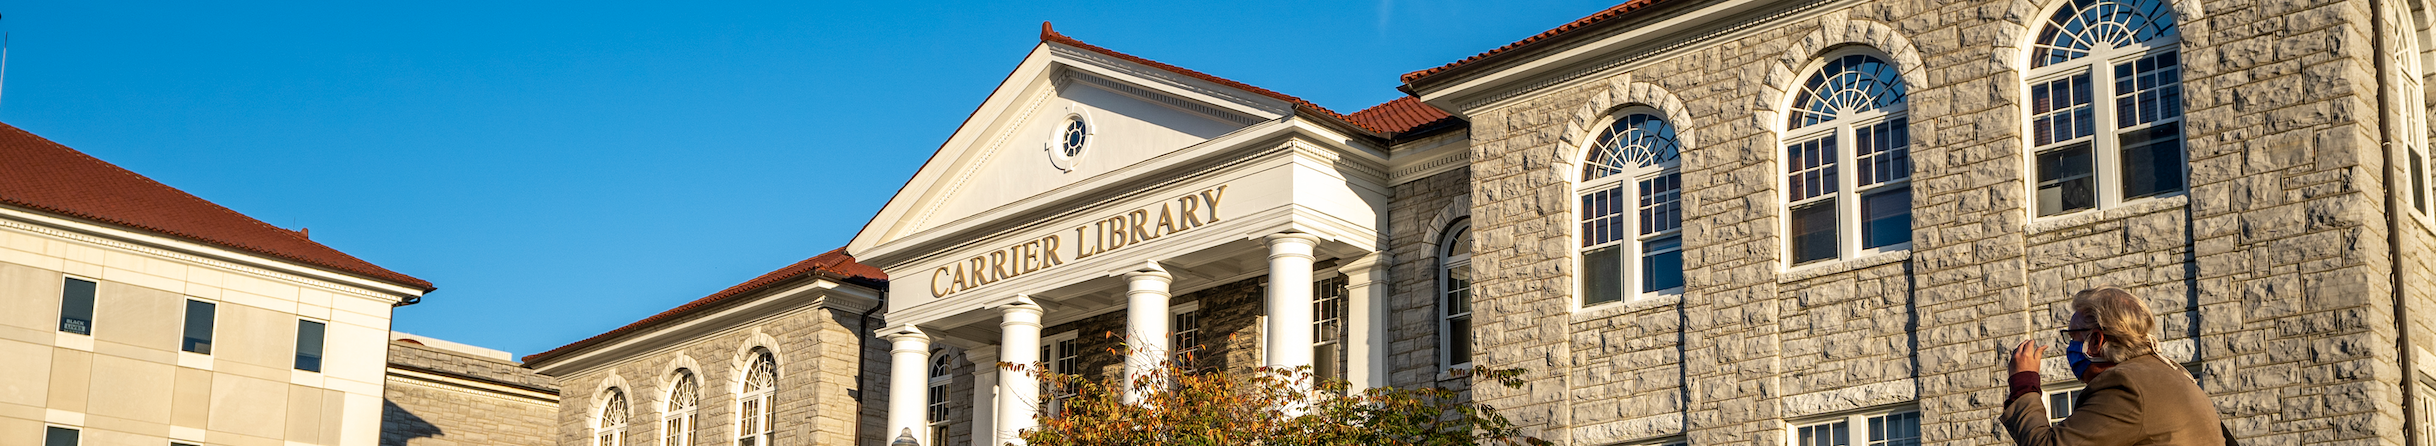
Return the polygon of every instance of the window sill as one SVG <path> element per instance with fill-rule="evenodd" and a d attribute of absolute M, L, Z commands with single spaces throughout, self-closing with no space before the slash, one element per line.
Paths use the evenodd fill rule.
<path fill-rule="evenodd" d="M 1845 260 L 1807 264 L 1790 268 L 1780 273 L 1778 279 L 1779 284 L 1799 281 L 1909 260 L 1912 251 L 1906 249 L 1895 251 L 1878 253 Z"/>
<path fill-rule="evenodd" d="M 1443 368 L 1436 373 L 1436 381 L 1442 382 L 1457 381 L 1468 381 L 1468 376 L 1459 376 L 1453 373 L 1452 370 L 1459 369 L 1476 369 L 1476 363 L 1465 363 Z"/>
<path fill-rule="evenodd" d="M 2188 205 L 2189 195 L 2185 192 L 2169 196 L 2145 198 L 2136 200 L 2107 209 L 2086 210 L 2068 214 L 2033 218 L 2026 232 L 2033 235 L 2079 227 L 2106 221 L 2110 221 L 2172 209 L 2183 208 Z"/>
<path fill-rule="evenodd" d="M 1601 319 L 1633 313 L 1652 308 L 1672 305 L 1681 301 L 1682 295 L 1679 290 L 1673 293 L 1637 296 L 1631 300 L 1603 303 L 1577 309 L 1571 322 L 1582 322 Z"/>

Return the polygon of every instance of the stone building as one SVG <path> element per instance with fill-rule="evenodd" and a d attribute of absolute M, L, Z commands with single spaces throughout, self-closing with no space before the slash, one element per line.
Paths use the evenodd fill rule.
<path fill-rule="evenodd" d="M 384 446 L 456 446 L 461 445 L 544 446 L 557 444 L 556 431 L 558 389 L 553 379 L 522 367 L 506 352 L 398 332 L 391 332 L 380 444 Z"/>
<path fill-rule="evenodd" d="M 877 328 L 876 310 L 887 279 L 880 271 L 860 264 L 841 250 L 832 250 L 603 334 L 524 358 L 524 366 L 555 379 L 561 395 L 547 434 L 558 445 L 735 445 L 740 446 L 881 444 L 875 425 L 877 401 L 866 405 L 865 398 L 885 398 L 883 393 L 863 391 L 876 385 L 860 378 L 882 372 L 872 360 L 886 353 L 866 334 Z"/>
<path fill-rule="evenodd" d="M 393 307 L 415 303 L 434 287 L 426 281 L 385 269 L 310 240 L 304 232 L 280 229 L 9 125 L 0 125 L 0 444 L 62 446 L 95 445 L 373 445 L 379 442 L 387 339 Z"/>
<path fill-rule="evenodd" d="M 2008 349 L 2026 338 L 2059 345 L 2070 292 L 2104 284 L 2132 289 L 2162 317 L 2164 355 L 2189 367 L 2235 435 L 2248 444 L 2429 444 L 2436 367 L 2429 311 L 2436 311 L 2436 201 L 2428 177 L 2427 8 L 2415 1 L 2285 2 L 2176 0 L 1635 0 L 1464 60 L 1402 76 L 1403 98 L 1345 116 L 1288 95 L 1084 43 L 1044 27 L 1041 42 L 844 249 L 891 278 L 876 334 L 891 347 L 854 370 L 871 382 L 857 443 L 1001 444 L 1048 411 L 1034 378 L 988 365 L 1044 362 L 1056 371 L 1123 378 L 1181 351 L 1210 367 L 1305 366 L 1360 386 L 1464 385 L 1444 370 L 1477 366 L 1526 370 L 1526 387 L 1471 389 L 1534 435 L 1566 445 L 1757 444 L 2009 444 L 1996 426 Z M 2074 385 L 2068 373 L 2048 373 L 2051 406 L 2069 412 Z"/>

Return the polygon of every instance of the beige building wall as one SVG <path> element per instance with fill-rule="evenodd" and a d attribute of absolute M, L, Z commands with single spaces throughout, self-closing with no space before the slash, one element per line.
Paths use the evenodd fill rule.
<path fill-rule="evenodd" d="M 407 337 L 400 332 L 400 339 L 391 343 L 380 445 L 387 446 L 448 446 L 469 445 L 538 446 L 555 444 L 554 433 L 558 394 L 554 380 L 522 367 L 503 352 L 416 337 Z"/>
<path fill-rule="evenodd" d="M 383 368 L 392 306 L 422 291 L 325 272 L 257 256 L 0 206 L 0 444 L 42 444 L 47 425 L 80 429 L 83 445 L 166 445 L 173 442 L 203 445 L 374 445 L 379 437 Z M 90 336 L 60 331 L 59 315 L 64 281 L 71 277 L 98 283 Z M 188 299 L 217 305 L 212 352 L 207 355 L 180 351 Z M 322 371 L 297 371 L 294 359 L 299 319 L 327 323 Z"/>

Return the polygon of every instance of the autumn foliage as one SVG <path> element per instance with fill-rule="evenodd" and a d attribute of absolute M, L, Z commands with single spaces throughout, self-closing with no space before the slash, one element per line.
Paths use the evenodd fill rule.
<path fill-rule="evenodd" d="M 1349 392 L 1344 381 L 1314 379 L 1308 369 L 1260 369 L 1245 373 L 1189 370 L 1166 363 L 1137 386 L 1144 396 L 1140 403 L 1125 403 L 1122 376 L 1096 380 L 1079 376 L 1041 372 L 1039 365 L 1001 364 L 1007 369 L 1039 376 L 1050 394 L 1070 395 L 1045 402 L 1038 426 L 1021 434 L 1031 446 L 1107 446 L 1142 445 L 1212 446 L 1231 445 L 1433 445 L 1543 445 L 1551 443 L 1524 435 L 1492 407 L 1469 401 L 1460 391 L 1442 387 L 1418 388 L 1377 388 Z M 1519 388 L 1521 370 L 1459 370 L 1475 382 Z"/>

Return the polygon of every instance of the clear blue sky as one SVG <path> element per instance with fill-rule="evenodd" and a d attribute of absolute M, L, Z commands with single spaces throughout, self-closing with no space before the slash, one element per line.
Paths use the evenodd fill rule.
<path fill-rule="evenodd" d="M 1397 75 L 1461 59 L 1602 10 L 1616 1 L 1294 1 L 965 3 L 961 2 L 666 2 L 417 2 L 370 5 L 353 2 L 20 2 L 0 6 L 0 28 L 12 37 L 0 98 L 1 120 L 282 227 L 310 227 L 315 240 L 388 268 L 434 282 L 440 291 L 396 312 L 395 329 L 528 355 L 600 333 L 844 244 L 1035 44 L 1042 20 L 1085 42 L 1291 94 L 1345 113 L 1396 98 Z"/>

